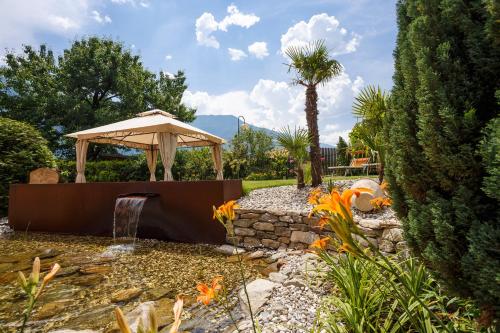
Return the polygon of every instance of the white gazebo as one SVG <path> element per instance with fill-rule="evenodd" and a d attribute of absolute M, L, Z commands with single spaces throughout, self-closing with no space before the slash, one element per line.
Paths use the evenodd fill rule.
<path fill-rule="evenodd" d="M 134 118 L 86 130 L 68 134 L 68 137 L 76 138 L 76 160 L 77 172 L 76 183 L 85 183 L 85 167 L 88 142 L 113 144 L 145 150 L 150 176 L 150 181 L 155 181 L 155 175 L 157 156 L 159 151 L 163 165 L 165 169 L 164 180 L 169 181 L 173 180 L 171 169 L 174 161 L 177 147 L 191 147 L 210 146 L 212 150 L 212 155 L 218 181 L 223 179 L 222 150 L 223 139 L 175 119 L 173 115 L 164 111 L 157 109 L 141 113 Z"/>

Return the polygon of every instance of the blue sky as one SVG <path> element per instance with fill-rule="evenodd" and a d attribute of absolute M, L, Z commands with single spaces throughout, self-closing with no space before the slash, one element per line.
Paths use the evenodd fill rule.
<path fill-rule="evenodd" d="M 307 0 L 227 1 L 187 0 L 179 1 L 141 0 L 52 0 L 36 1 L 0 0 L 0 49 L 19 50 L 22 44 L 38 45 L 45 42 L 58 54 L 74 40 L 89 35 L 112 37 L 121 41 L 141 57 L 146 67 L 155 72 L 162 70 L 173 73 L 180 69 L 186 72 L 189 87 L 184 97 L 184 103 L 198 108 L 198 114 L 225 114 L 242 115 L 252 124 L 276 129 L 286 125 L 305 125 L 303 89 L 289 85 L 293 74 L 287 72 L 283 50 L 288 46 L 306 43 L 315 39 L 325 39 L 333 57 L 342 63 L 345 72 L 319 90 L 320 129 L 323 143 L 335 143 L 339 135 L 345 136 L 356 120 L 350 115 L 353 96 L 366 84 L 378 84 L 389 90 L 392 85 L 393 63 L 392 55 L 397 31 L 395 19 L 395 0 Z"/>

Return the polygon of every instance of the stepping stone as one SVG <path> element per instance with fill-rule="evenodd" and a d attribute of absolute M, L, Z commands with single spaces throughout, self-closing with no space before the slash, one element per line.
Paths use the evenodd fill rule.
<path fill-rule="evenodd" d="M 226 245 L 222 245 L 216 248 L 215 249 L 216 252 L 221 253 L 227 255 L 234 255 L 238 253 L 240 253 L 240 254 L 245 252 L 245 250 L 241 248 L 237 248 L 231 245 L 224 244 Z"/>
<path fill-rule="evenodd" d="M 106 274 L 110 272 L 111 272 L 112 269 L 111 266 L 103 265 L 90 265 L 92 266 L 87 266 L 80 268 L 80 272 L 83 274 Z"/>
<path fill-rule="evenodd" d="M 99 283 L 103 280 L 104 280 L 104 276 L 103 276 L 99 274 L 89 274 L 87 275 L 79 276 L 68 280 L 67 283 L 80 286 L 93 286 Z"/>
<path fill-rule="evenodd" d="M 250 260 L 259 259 L 265 256 L 265 255 L 264 251 L 260 250 L 253 252 L 249 254 L 245 257 L 246 260 Z"/>
<path fill-rule="evenodd" d="M 37 318 L 35 319 L 44 319 L 52 317 L 65 311 L 69 305 L 73 304 L 74 300 L 70 299 L 66 299 L 64 300 L 60 300 L 44 304 L 36 313 L 35 317 Z"/>
<path fill-rule="evenodd" d="M 130 300 L 139 296 L 142 292 L 142 290 L 138 288 L 130 288 L 113 293 L 111 297 L 111 301 L 116 303 L 119 302 L 124 302 Z"/>

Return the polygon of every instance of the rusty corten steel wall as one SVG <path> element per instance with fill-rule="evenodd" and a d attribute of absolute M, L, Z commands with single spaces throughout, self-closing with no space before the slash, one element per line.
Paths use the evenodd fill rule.
<path fill-rule="evenodd" d="M 239 198 L 242 194 L 242 180 L 225 180 L 220 181 L 138 182 L 66 184 L 15 184 L 10 186 L 9 201 L 9 225 L 16 230 L 23 230 L 84 235 L 112 236 L 115 200 L 120 194 L 131 193 L 157 193 L 158 197 L 148 198 L 144 206 L 139 223 L 138 237 L 196 243 L 222 244 L 225 240 L 225 228 L 212 219 L 212 205 L 218 205 L 228 200 Z"/>

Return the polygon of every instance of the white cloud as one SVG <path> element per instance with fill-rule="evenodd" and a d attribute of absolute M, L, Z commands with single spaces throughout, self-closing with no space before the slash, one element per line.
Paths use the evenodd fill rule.
<path fill-rule="evenodd" d="M 292 86 L 286 82 L 260 79 L 250 91 L 241 90 L 229 92 L 217 95 L 212 95 L 202 91 L 186 91 L 183 97 L 183 102 L 187 105 L 198 109 L 197 114 L 210 114 L 243 115 L 249 123 L 272 129 L 278 129 L 284 126 L 306 126 L 304 107 L 305 101 L 304 88 L 300 86 Z M 351 115 L 351 106 L 354 95 L 353 86 L 363 78 L 358 77 L 353 81 L 345 71 L 339 76 L 318 89 L 319 101 L 318 105 L 321 142 L 332 144 L 336 143 L 339 135 L 345 136 L 350 130 L 354 121 Z"/>
<path fill-rule="evenodd" d="M 333 56 L 355 52 L 359 44 L 360 36 L 354 32 L 349 33 L 346 29 L 340 26 L 340 22 L 333 16 L 329 16 L 325 13 L 316 15 L 312 16 L 308 22 L 301 21 L 289 28 L 287 32 L 281 36 L 281 51 L 284 55 L 285 50 L 292 45 L 297 46 L 305 45 L 310 42 L 321 39 L 324 40 L 327 46 L 331 51 Z"/>
<path fill-rule="evenodd" d="M 94 0 L 50 0 L 38 1 L 16 0 L 2 1 L 0 13 L 0 53 L 3 53 L 4 49 L 19 50 L 22 44 L 34 44 L 40 41 L 35 37 L 41 33 L 50 33 L 68 38 L 72 38 L 78 32 L 87 24 L 91 21 L 91 12 L 90 8 Z"/>
<path fill-rule="evenodd" d="M 146 0 L 142 0 L 138 1 L 134 0 L 111 0 L 112 3 L 120 5 L 124 5 L 126 4 L 134 6 L 134 7 L 138 5 L 142 7 L 147 8 L 150 6 L 150 2 Z"/>
<path fill-rule="evenodd" d="M 233 25 L 248 28 L 257 23 L 260 19 L 259 17 L 253 14 L 247 14 L 241 13 L 235 5 L 231 5 L 227 7 L 228 15 L 223 18 L 220 22 L 217 22 L 213 14 L 205 11 L 201 16 L 197 18 L 195 25 L 196 38 L 199 44 L 202 45 L 215 48 L 219 48 L 220 45 L 216 38 L 211 34 L 218 30 L 226 32 L 229 26 Z"/>
<path fill-rule="evenodd" d="M 229 15 L 225 16 L 222 21 L 220 21 L 218 26 L 221 31 L 227 31 L 228 26 L 233 25 L 243 27 L 248 29 L 250 27 L 260 21 L 259 17 L 253 14 L 244 14 L 240 12 L 236 6 L 232 4 L 226 8 Z"/>
<path fill-rule="evenodd" d="M 263 59 L 263 58 L 268 56 L 269 54 L 267 47 L 267 43 L 265 42 L 254 42 L 254 43 L 248 46 L 248 52 L 252 54 L 259 59 Z"/>
<path fill-rule="evenodd" d="M 111 18 L 107 15 L 101 15 L 97 10 L 93 10 L 92 13 L 92 18 L 97 22 L 102 24 L 106 23 L 110 23 L 112 22 Z"/>
<path fill-rule="evenodd" d="M 79 24 L 72 19 L 68 17 L 59 16 L 53 15 L 48 16 L 48 21 L 50 25 L 57 29 L 68 30 L 75 29 L 79 27 Z"/>
<path fill-rule="evenodd" d="M 228 52 L 232 61 L 238 61 L 244 58 L 245 57 L 247 57 L 247 54 L 243 51 L 239 49 L 229 48 L 228 47 Z"/>
<path fill-rule="evenodd" d="M 220 44 L 219 43 L 214 36 L 210 35 L 218 29 L 218 24 L 215 19 L 213 15 L 210 13 L 205 12 L 197 19 L 195 24 L 196 30 L 196 38 L 199 44 L 202 45 L 215 48 L 219 48 Z"/>
<path fill-rule="evenodd" d="M 167 60 L 167 61 L 172 59 L 174 57 L 172 55 L 168 54 L 165 56 L 165 60 Z"/>

